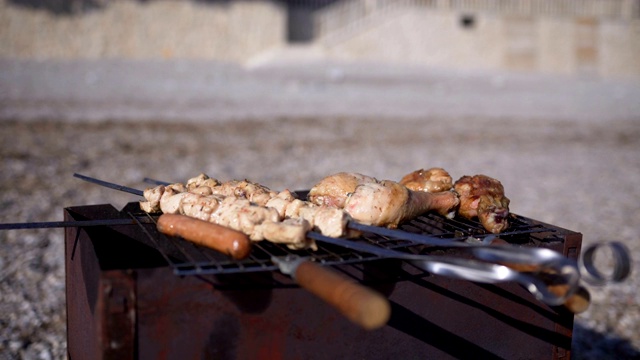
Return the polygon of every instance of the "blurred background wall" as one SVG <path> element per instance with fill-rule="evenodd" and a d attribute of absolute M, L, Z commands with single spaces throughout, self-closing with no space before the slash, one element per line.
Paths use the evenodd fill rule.
<path fill-rule="evenodd" d="M 511 70 L 557 74 L 574 74 L 610 78 L 631 77 L 640 78 L 640 0 L 518 0 L 323 0 L 265 1 L 89 0 L 3 0 L 0 4 L 0 57 L 36 59 L 121 58 L 145 59 L 168 58 L 216 60 L 249 63 L 280 57 L 302 57 L 326 60 L 347 60 L 406 64 L 466 70 Z"/>
<path fill-rule="evenodd" d="M 192 59 L 212 59 L 224 61 L 243 61 L 268 49 L 282 45 L 285 35 L 286 12 L 281 4 L 265 1 L 198 2 L 194 1 L 133 1 L 56 0 L 52 1 L 42 0 L 3 0 L 0 9 L 0 57 L 46 59 L 122 58 L 133 59 L 179 58 Z"/>

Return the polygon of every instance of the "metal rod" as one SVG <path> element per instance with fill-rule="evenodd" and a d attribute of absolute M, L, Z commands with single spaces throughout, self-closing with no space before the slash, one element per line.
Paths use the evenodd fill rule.
<path fill-rule="evenodd" d="M 75 172 L 73 176 L 82 180 L 100 185 L 106 187 L 121 191 L 130 193 L 135 195 L 142 196 L 144 195 L 143 191 L 125 186 L 109 182 L 104 181 L 76 173 Z"/>
<path fill-rule="evenodd" d="M 36 229 L 51 228 L 81 227 L 102 226 L 131 225 L 135 225 L 137 221 L 130 219 L 104 219 L 100 220 L 89 220 L 67 221 L 41 222 L 19 223 L 6 223 L 0 224 L 0 230 Z M 143 220 L 142 223 L 149 223 L 149 221 Z"/>
<path fill-rule="evenodd" d="M 143 182 L 156 185 L 170 185 L 171 183 L 154 179 L 146 177 L 143 180 Z"/>
<path fill-rule="evenodd" d="M 395 239 L 406 240 L 419 244 L 433 246 L 456 247 L 468 247 L 473 245 L 460 241 L 469 237 L 460 237 L 452 239 L 443 239 L 439 237 L 408 232 L 396 229 L 392 229 L 362 224 L 350 221 L 347 225 L 350 229 L 377 234 L 378 235 L 390 237 Z"/>

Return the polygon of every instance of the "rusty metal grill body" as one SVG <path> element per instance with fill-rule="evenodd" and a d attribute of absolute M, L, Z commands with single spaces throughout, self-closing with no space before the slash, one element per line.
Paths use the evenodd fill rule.
<path fill-rule="evenodd" d="M 68 344 L 70 358 L 167 359 L 353 358 L 384 359 L 393 357 L 410 358 L 504 358 L 567 359 L 570 354 L 573 314 L 560 307 L 550 307 L 534 299 L 528 291 L 516 284 L 485 285 L 431 275 L 404 262 L 319 243 L 318 251 L 291 251 L 284 246 L 265 242 L 256 243 L 248 260 L 234 261 L 225 256 L 157 233 L 152 223 L 106 227 L 66 229 L 66 253 Z M 392 316 L 387 326 L 375 331 L 365 331 L 352 324 L 333 309 L 297 286 L 291 279 L 279 273 L 270 257 L 296 254 L 335 268 L 388 296 L 392 306 Z M 548 247 L 573 259 L 580 254 L 581 234 L 523 217 L 513 215 L 511 229 L 500 237 L 511 243 Z M 483 238 L 488 235 L 477 222 L 457 218 L 451 219 L 429 214 L 402 225 L 404 231 L 434 235 L 443 239 Z M 137 203 L 130 203 L 120 211 L 109 205 L 82 206 L 65 209 L 65 220 L 79 220 L 142 217 Z M 384 248 L 415 253 L 450 254 L 455 251 L 429 248 L 412 242 L 365 233 L 359 240 Z"/>

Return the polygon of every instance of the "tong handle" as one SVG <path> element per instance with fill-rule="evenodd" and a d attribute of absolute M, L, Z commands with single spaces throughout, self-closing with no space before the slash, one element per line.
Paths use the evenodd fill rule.
<path fill-rule="evenodd" d="M 175 214 L 162 214 L 157 221 L 157 229 L 162 233 L 171 236 L 178 236 L 199 245 L 204 246 L 225 254 L 237 260 L 245 258 L 248 256 L 251 250 L 251 241 L 245 234 L 226 227 L 188 216 Z"/>
<path fill-rule="evenodd" d="M 564 298 L 563 306 L 572 313 L 577 314 L 581 313 L 587 310 L 591 303 L 591 297 L 589 291 L 582 285 L 578 284 L 575 288 L 565 283 L 558 284 L 547 284 L 547 288 L 548 292 L 563 300 Z M 540 273 L 544 274 L 545 270 L 542 266 L 538 265 L 507 263 L 500 263 L 516 271 L 523 272 Z M 572 290 L 574 293 L 569 294 Z"/>
<path fill-rule="evenodd" d="M 574 314 L 578 314 L 583 312 L 587 310 L 591 303 L 591 297 L 589 292 L 583 285 L 578 285 L 578 286 L 574 293 L 568 297 L 567 297 L 562 306 Z M 565 284 L 558 284 L 556 285 L 549 285 L 548 290 L 555 295 L 559 297 L 564 297 L 570 289 L 569 285 Z"/>
<path fill-rule="evenodd" d="M 295 271 L 294 277 L 298 284 L 338 310 L 351 321 L 367 330 L 373 330 L 385 326 L 390 316 L 391 310 L 388 300 L 379 293 L 360 284 L 353 280 L 334 271 L 313 262 L 305 260 L 298 265 Z"/>

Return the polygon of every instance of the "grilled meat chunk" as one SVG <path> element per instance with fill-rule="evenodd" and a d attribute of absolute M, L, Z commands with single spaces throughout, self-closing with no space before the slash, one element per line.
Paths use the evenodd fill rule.
<path fill-rule="evenodd" d="M 272 197 L 276 196 L 277 193 L 262 185 L 245 180 L 234 180 L 222 183 L 215 179 L 211 178 L 205 174 L 201 174 L 196 177 L 189 179 L 186 186 L 189 192 L 195 192 L 205 194 L 203 195 L 215 194 L 227 196 L 232 196 L 238 198 L 245 198 L 258 205 L 264 206 Z"/>
<path fill-rule="evenodd" d="M 340 208 L 344 208 L 346 200 L 349 194 L 353 192 L 358 185 L 366 183 L 379 182 L 375 178 L 356 173 L 341 172 L 324 178 L 318 183 L 310 189 L 307 199 L 314 204 L 321 206 L 331 206 Z"/>
<path fill-rule="evenodd" d="M 277 193 L 262 185 L 245 180 L 241 181 L 232 181 L 221 183 L 214 179 L 216 186 L 210 186 L 205 183 L 211 179 L 206 175 L 202 174 L 197 177 L 189 180 L 187 184 L 189 191 L 197 191 L 204 194 L 218 194 L 231 197 L 247 199 L 253 203 L 275 209 L 283 222 L 290 218 L 300 218 L 309 222 L 313 229 L 326 236 L 337 237 L 356 237 L 358 233 L 347 229 L 347 223 L 351 218 L 343 210 L 335 208 L 330 209 L 312 204 L 306 201 L 299 200 L 295 194 L 287 190 Z"/>
<path fill-rule="evenodd" d="M 173 184 L 166 186 L 157 186 L 144 192 L 147 201 L 140 203 L 142 210 L 156 212 L 160 211 L 166 214 L 181 214 L 224 226 L 247 234 L 252 241 L 268 240 L 272 242 L 283 243 L 292 248 L 296 249 L 316 247 L 314 241 L 306 237 L 306 233 L 312 226 L 305 218 L 294 221 L 282 221 L 278 213 L 275 209 L 255 204 L 244 198 L 216 194 L 206 195 L 199 193 L 186 191 L 186 187 Z"/>
<path fill-rule="evenodd" d="M 430 211 L 436 211 L 445 216 L 452 217 L 459 202 L 455 193 L 444 191 L 436 194 L 420 191 L 412 191 L 402 184 L 388 180 L 380 181 L 375 178 L 361 174 L 341 172 L 324 178 L 310 190 L 308 197 L 311 202 L 320 205 L 343 207 L 350 216 L 357 221 L 366 224 L 380 226 L 396 227 L 401 222 Z"/>
<path fill-rule="evenodd" d="M 202 173 L 197 176 L 187 180 L 186 186 L 188 191 L 192 191 L 193 189 L 205 186 L 208 187 L 216 187 L 222 185 L 217 179 L 211 178 L 207 175 Z"/>
<path fill-rule="evenodd" d="M 289 201 L 284 200 L 278 197 L 274 197 L 266 206 L 271 207 L 277 210 L 282 218 L 299 218 L 307 220 L 311 225 L 313 230 L 317 231 L 326 236 L 335 237 L 356 237 L 360 234 L 355 231 L 348 229 L 347 224 L 352 219 L 347 212 L 340 208 L 325 206 L 318 206 L 307 201 L 296 199 Z"/>
<path fill-rule="evenodd" d="M 163 185 L 157 186 L 153 188 L 149 188 L 144 190 L 143 195 L 147 201 L 140 202 L 141 209 L 148 213 L 156 213 L 161 212 L 160 202 L 165 192 L 169 191 L 171 195 L 187 191 L 183 184 L 177 183 L 164 186 Z"/>
<path fill-rule="evenodd" d="M 433 193 L 451 190 L 453 186 L 453 179 L 447 171 L 441 168 L 433 167 L 435 168 L 417 170 L 411 173 L 406 175 L 401 179 L 400 184 L 401 184 L 414 191 L 421 191 Z"/>
<path fill-rule="evenodd" d="M 363 224 L 396 228 L 400 223 L 430 211 L 437 211 L 446 216 L 451 216 L 459 203 L 457 196 L 452 192 L 442 192 L 435 194 L 418 191 L 413 191 L 396 182 L 385 180 L 385 181 L 365 183 L 357 186 L 354 192 L 346 199 L 345 210 L 355 220 Z"/>
<path fill-rule="evenodd" d="M 311 226 L 308 221 L 300 218 L 290 218 L 279 222 L 265 222 L 260 225 L 259 228 L 262 234 L 265 239 L 277 239 L 269 241 L 276 242 L 281 242 L 286 244 L 289 248 L 296 249 L 305 249 L 309 248 L 313 250 L 317 250 L 317 246 L 314 241 L 305 235 L 311 230 Z M 296 239 L 296 241 L 291 241 L 288 239 Z M 279 239 L 286 239 L 283 241 L 279 241 Z"/>
<path fill-rule="evenodd" d="M 510 200 L 505 196 L 502 184 L 496 179 L 483 175 L 479 175 L 471 176 L 465 175 L 455 182 L 454 187 L 460 198 L 460 205 L 458 213 L 465 218 L 472 219 L 477 217 L 485 229 L 490 232 L 496 234 L 505 230 L 509 225 L 508 221 Z"/>

